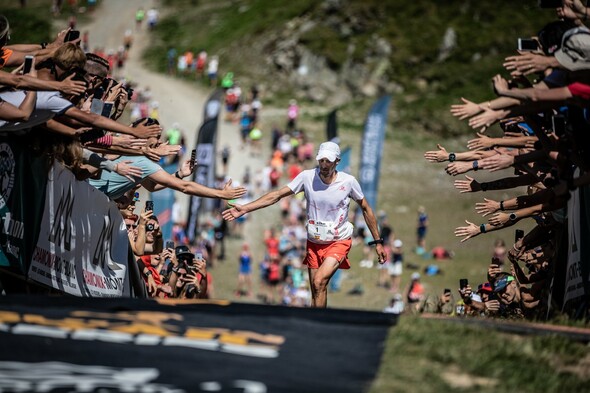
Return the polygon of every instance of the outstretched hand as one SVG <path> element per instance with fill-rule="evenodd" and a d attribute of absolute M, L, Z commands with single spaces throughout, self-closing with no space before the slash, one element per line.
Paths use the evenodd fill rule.
<path fill-rule="evenodd" d="M 229 208 L 222 212 L 222 216 L 224 219 L 228 221 L 232 221 L 240 217 L 246 213 L 244 210 L 243 205 L 235 204 L 228 204 Z"/>
<path fill-rule="evenodd" d="M 231 178 L 230 180 L 228 180 L 224 186 L 223 191 L 223 199 L 230 200 L 239 198 L 244 195 L 247 191 L 245 187 L 241 187 L 243 186 L 232 188 L 231 186 L 232 182 Z"/>
<path fill-rule="evenodd" d="M 445 148 L 442 145 L 438 144 L 437 145 L 438 150 L 425 152 L 424 157 L 427 161 L 432 162 L 443 162 L 448 160 L 449 154 Z"/>
<path fill-rule="evenodd" d="M 451 105 L 451 109 L 450 111 L 452 115 L 459 118 L 459 120 L 463 120 L 470 117 L 474 116 L 478 114 L 483 110 L 480 105 L 474 102 L 468 100 L 462 97 L 463 104 L 455 104 Z"/>
<path fill-rule="evenodd" d="M 480 227 L 475 224 L 465 220 L 467 226 L 461 227 L 457 227 L 454 232 L 456 237 L 465 237 L 460 242 L 464 242 L 471 238 L 476 236 L 480 234 L 481 233 L 480 228 Z"/>

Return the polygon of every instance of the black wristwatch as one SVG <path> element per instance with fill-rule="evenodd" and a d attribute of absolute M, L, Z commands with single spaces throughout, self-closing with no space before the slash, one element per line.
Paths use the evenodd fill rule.
<path fill-rule="evenodd" d="M 488 183 L 484 182 L 482 183 L 480 183 L 480 187 L 483 192 L 487 191 L 488 189 Z"/>
<path fill-rule="evenodd" d="M 456 159 L 456 154 L 452 152 L 451 152 L 448 157 L 449 162 L 454 162 Z"/>
<path fill-rule="evenodd" d="M 510 213 L 509 218 L 512 221 L 516 221 L 517 217 L 518 216 L 514 213 Z"/>
<path fill-rule="evenodd" d="M 149 276 L 153 274 L 154 273 L 150 270 L 149 270 L 143 274 L 147 275 L 145 276 Z"/>
<path fill-rule="evenodd" d="M 384 239 L 382 238 L 378 239 L 376 239 L 367 243 L 367 244 L 371 246 L 374 245 L 378 244 L 382 244 L 384 243 Z"/>
<path fill-rule="evenodd" d="M 475 172 L 476 171 L 479 169 L 479 165 L 477 160 L 476 160 L 475 161 L 474 160 L 472 164 L 472 168 Z"/>

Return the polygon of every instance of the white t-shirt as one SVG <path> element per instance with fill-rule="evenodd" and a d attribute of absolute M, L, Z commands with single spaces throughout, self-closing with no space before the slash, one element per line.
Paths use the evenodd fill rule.
<path fill-rule="evenodd" d="M 333 240 L 342 240 L 350 238 L 353 232 L 353 226 L 348 220 L 350 201 L 351 198 L 358 202 L 365 198 L 358 181 L 352 176 L 343 172 L 337 172 L 335 181 L 330 184 L 325 184 L 321 179 L 319 175 L 319 168 L 303 171 L 290 182 L 287 186 L 296 194 L 303 191 L 305 195 L 308 224 L 323 223 L 334 223 Z M 330 241 L 324 241 L 313 236 L 308 229 L 308 240 L 315 243 L 324 244 L 330 243 Z"/>
<path fill-rule="evenodd" d="M 60 93 L 55 91 L 37 91 L 36 107 L 27 121 L 16 122 L 0 120 L 0 132 L 24 130 L 44 123 L 56 116 L 62 114 L 74 104 L 62 97 Z M 21 90 L 17 91 L 9 91 L 0 93 L 0 99 L 1 99 L 17 107 L 19 107 L 25 98 L 25 92 Z"/>

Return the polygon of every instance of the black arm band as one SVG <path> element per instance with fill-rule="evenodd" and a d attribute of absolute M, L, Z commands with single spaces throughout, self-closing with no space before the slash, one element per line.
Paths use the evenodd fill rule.
<path fill-rule="evenodd" d="M 379 238 L 381 239 L 377 239 L 369 242 L 367 244 L 371 246 L 374 245 L 378 244 L 382 244 L 384 243 L 384 239 L 383 238 Z"/>
<path fill-rule="evenodd" d="M 180 178 L 178 179 L 182 179 L 182 178 L 179 173 L 179 171 L 176 171 L 175 173 L 175 177 Z"/>

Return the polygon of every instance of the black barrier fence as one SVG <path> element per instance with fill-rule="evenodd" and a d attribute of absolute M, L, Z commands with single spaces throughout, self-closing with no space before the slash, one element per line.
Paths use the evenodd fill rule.
<path fill-rule="evenodd" d="M 367 391 L 378 369 L 388 328 L 397 322 L 396 315 L 365 311 L 301 309 L 224 302 L 159 302 L 142 299 L 92 299 L 7 296 L 0 299 L 0 390 L 5 391 L 22 387 L 27 391 L 59 391 L 63 389 L 91 391 L 108 388 L 121 391 L 186 392 L 212 391 L 223 392 L 356 392 Z"/>

